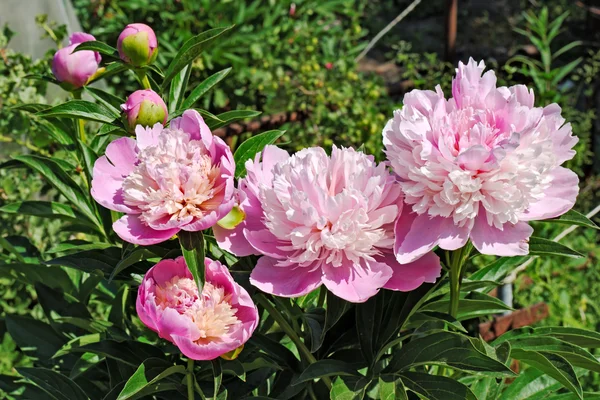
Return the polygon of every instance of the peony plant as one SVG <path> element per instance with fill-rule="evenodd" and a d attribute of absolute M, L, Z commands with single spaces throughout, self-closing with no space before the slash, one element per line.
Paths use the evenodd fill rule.
<path fill-rule="evenodd" d="M 66 158 L 17 155 L 11 167 L 26 167 L 44 176 L 57 193 L 59 202 L 20 202 L 1 210 L 62 219 L 77 236 L 30 256 L 0 237 L 0 245 L 9 252 L 2 267 L 31 284 L 44 311 L 43 320 L 8 315 L 5 329 L 36 366 L 16 369 L 23 379 L 0 379 L 1 390 L 37 399 L 240 399 L 245 398 L 308 399 L 377 399 L 488 400 L 525 398 L 531 394 L 531 382 L 550 382 L 540 399 L 591 399 L 579 380 L 586 371 L 600 372 L 600 363 L 587 349 L 600 347 L 598 333 L 570 327 L 523 327 L 486 340 L 472 329 L 474 320 L 510 310 L 509 306 L 489 294 L 513 270 L 533 256 L 582 256 L 572 249 L 536 235 L 531 221 L 598 227 L 573 209 L 578 192 L 578 176 L 561 165 L 573 157 L 576 140 L 556 103 L 536 108 L 532 91 L 523 86 L 497 87 L 494 73 L 473 60 L 459 65 L 449 98 L 441 90 L 409 92 L 381 133 L 387 161 L 377 163 L 374 156 L 338 143 L 329 148 L 311 147 L 292 154 L 276 143 L 283 131 L 267 131 L 241 141 L 234 152 L 215 129 L 251 114 L 240 111 L 215 114 L 191 106 L 226 74 L 218 73 L 193 87 L 189 80 L 193 59 L 232 27 L 207 30 L 185 43 L 168 65 L 156 65 L 158 45 L 153 29 L 144 24 L 130 24 L 122 31 L 115 48 L 84 33 L 73 34 L 70 45 L 57 51 L 52 66 L 54 77 L 44 76 L 72 93 L 73 99 L 53 107 L 37 105 L 26 107 L 65 150 Z M 125 100 L 88 84 L 120 72 L 133 74 L 141 86 Z M 474 273 L 470 260 L 483 255 L 499 257 Z"/>

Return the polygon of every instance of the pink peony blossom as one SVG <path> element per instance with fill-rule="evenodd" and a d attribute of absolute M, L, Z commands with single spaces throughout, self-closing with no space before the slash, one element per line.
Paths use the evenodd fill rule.
<path fill-rule="evenodd" d="M 152 28 L 147 25 L 140 23 L 134 23 L 126 26 L 124 30 L 119 35 L 117 43 L 117 48 L 121 59 L 127 63 L 137 67 L 141 67 L 150 64 L 156 59 L 158 52 L 158 42 L 155 33 Z"/>
<path fill-rule="evenodd" d="M 68 83 L 74 88 L 79 88 L 85 85 L 98 69 L 101 58 L 100 54 L 97 52 L 85 50 L 74 52 L 75 48 L 81 43 L 89 41 L 95 41 L 94 36 L 81 32 L 75 32 L 70 37 L 69 45 L 57 51 L 54 56 L 52 62 L 52 71 L 54 75 L 59 82 Z"/>
<path fill-rule="evenodd" d="M 167 123 L 168 110 L 166 105 L 162 99 L 157 93 L 150 89 L 138 90 L 129 95 L 125 103 L 120 106 L 124 113 L 126 124 L 130 131 L 135 131 L 136 125 L 141 125 L 145 127 L 153 126 L 158 122 L 163 125 Z"/>
<path fill-rule="evenodd" d="M 258 324 L 259 317 L 257 309 L 246 290 L 234 281 L 227 268 L 217 261 L 205 258 L 206 282 L 200 297 L 196 285 L 183 257 L 162 260 L 147 272 L 138 290 L 136 308 L 138 315 L 143 323 L 162 337 L 178 346 L 184 355 L 195 360 L 211 360 L 236 349 L 244 344 L 251 336 Z"/>
<path fill-rule="evenodd" d="M 402 210 L 402 194 L 399 186 L 384 164 L 376 164 L 372 157 L 351 149 L 333 147 L 330 158 L 321 147 L 305 149 L 292 156 L 274 146 L 267 146 L 260 157 L 246 162 L 247 177 L 239 181 L 239 203 L 247 218 L 234 229 L 228 230 L 217 225 L 212 229 L 221 246 L 239 256 L 253 254 L 262 255 L 250 276 L 251 283 L 263 291 L 279 296 L 294 297 L 304 295 L 323 284 L 336 295 L 352 302 L 364 302 L 383 288 L 406 291 L 413 290 L 424 282 L 434 282 L 440 274 L 440 263 L 436 254 L 430 253 L 410 264 L 400 265 L 393 256 L 394 224 Z"/>
<path fill-rule="evenodd" d="M 542 108 L 534 107 L 534 94 L 523 85 L 496 88 L 495 72 L 489 71 L 482 75 L 485 65 L 471 59 L 467 65 L 460 63 L 452 87 L 452 98 L 446 100 L 439 86 L 433 91 L 414 90 L 405 96 L 403 109 L 396 112 L 383 131 L 386 153 L 405 195 L 405 201 L 412 212 L 403 213 L 396 226 L 395 252 L 400 263 L 411 262 L 438 245 L 445 250 L 454 250 L 464 246 L 469 238 L 480 253 L 504 256 L 528 254 L 528 239 L 533 231 L 526 221 L 557 217 L 573 207 L 578 191 L 578 179 L 576 174 L 560 165 L 574 156 L 573 147 L 579 139 L 572 136 L 571 127 L 561 116 L 561 109 L 556 103 Z"/>
<path fill-rule="evenodd" d="M 114 231 L 124 240 L 135 244 L 146 245 L 158 243 L 169 239 L 182 229 L 188 231 L 200 231 L 212 226 L 232 209 L 233 203 L 235 162 L 229 148 L 220 138 L 213 136 L 197 110 L 186 110 L 182 117 L 173 119 L 167 129 L 158 123 L 152 128 L 136 127 L 136 140 L 125 137 L 117 139 L 108 145 L 105 156 L 98 158 L 94 167 L 91 193 L 95 200 L 103 206 L 127 214 L 113 224 Z"/>

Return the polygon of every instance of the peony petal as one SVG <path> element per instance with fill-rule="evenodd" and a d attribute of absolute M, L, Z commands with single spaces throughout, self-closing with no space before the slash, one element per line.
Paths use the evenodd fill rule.
<path fill-rule="evenodd" d="M 525 222 L 519 222 L 516 224 L 505 223 L 502 230 L 489 225 L 484 215 L 480 215 L 476 219 L 470 235 L 472 242 L 477 250 L 482 254 L 502 256 L 516 256 L 528 254 L 529 249 L 528 244 L 528 240 L 534 230 Z"/>
<path fill-rule="evenodd" d="M 248 241 L 245 237 L 243 231 L 245 228 L 245 224 L 244 223 L 237 225 L 233 230 L 223 228 L 217 224 L 213 226 L 213 233 L 217 242 L 221 248 L 239 257 L 251 255 L 261 255 Z"/>
<path fill-rule="evenodd" d="M 244 235 L 252 247 L 253 247 L 261 254 L 267 255 L 267 256 L 279 259 L 284 259 L 288 258 L 289 254 L 288 252 L 280 249 L 279 246 L 290 245 L 285 243 L 281 243 L 270 231 L 266 229 L 258 231 L 250 231 L 244 228 Z"/>
<path fill-rule="evenodd" d="M 173 341 L 172 337 L 175 335 L 188 337 L 193 340 L 200 338 L 200 331 L 189 316 L 180 314 L 179 312 L 172 308 L 167 307 L 163 310 L 157 323 L 157 330 L 160 336 L 170 341 Z"/>
<path fill-rule="evenodd" d="M 551 174 L 553 179 L 549 188 L 544 193 L 544 197 L 538 201 L 529 205 L 528 210 L 519 216 L 519 220 L 524 221 L 540 220 L 557 217 L 563 214 L 569 210 L 574 206 L 579 190 L 579 180 L 576 174 L 571 170 L 561 167 L 557 167 Z"/>
<path fill-rule="evenodd" d="M 139 215 L 126 215 L 117 220 L 113 225 L 113 229 L 121 239 L 130 243 L 146 246 L 156 244 L 168 240 L 179 232 L 178 228 L 163 230 L 155 230 L 149 227 L 142 222 Z"/>
<path fill-rule="evenodd" d="M 323 266 L 323 283 L 333 294 L 350 302 L 357 303 L 361 303 L 378 293 L 379 289 L 383 287 L 388 282 L 392 275 L 392 268 L 383 263 L 371 261 L 367 262 L 365 261 L 363 265 L 356 264 L 349 262 L 338 267 L 327 265 Z"/>
<path fill-rule="evenodd" d="M 433 283 L 441 276 L 441 265 L 439 257 L 434 252 L 429 252 L 417 260 L 407 264 L 400 264 L 390 255 L 385 258 L 385 263 L 391 267 L 393 271 L 393 275 L 384 286 L 385 289 L 396 290 L 405 292 L 413 290 L 421 286 L 424 282 Z"/>
<path fill-rule="evenodd" d="M 204 344 L 198 344 L 188 337 L 184 336 L 173 335 L 172 338 L 174 343 L 186 357 L 196 360 L 212 360 L 228 352 L 233 350 L 243 344 L 238 341 L 212 342 Z"/>
<path fill-rule="evenodd" d="M 93 172 L 93 178 L 91 184 L 91 194 L 95 201 L 107 208 L 113 210 L 126 213 L 140 213 L 136 207 L 130 207 L 124 204 L 123 191 L 122 186 L 125 176 L 120 175 L 119 169 L 110 163 L 106 157 L 102 156 L 95 162 Z"/>
<path fill-rule="evenodd" d="M 164 259 L 162 260 L 148 271 L 146 275 L 147 277 L 151 277 L 157 285 L 161 285 L 170 280 L 176 276 L 180 277 L 193 278 L 193 277 L 187 266 L 184 258 L 181 256 L 176 259 Z"/>
<path fill-rule="evenodd" d="M 138 161 L 136 147 L 136 142 L 134 139 L 127 137 L 122 137 L 111 142 L 107 147 L 105 153 L 106 156 L 113 165 L 120 171 L 121 175 L 126 176 L 133 172 L 135 166 Z"/>
<path fill-rule="evenodd" d="M 437 217 L 433 218 L 425 214 L 419 215 L 413 212 L 405 212 L 397 219 L 395 227 L 395 239 L 394 252 L 399 263 L 404 264 L 414 261 L 435 248 L 439 242 L 442 229 L 445 223 L 444 218 Z"/>
<path fill-rule="evenodd" d="M 308 268 L 299 267 L 297 268 L 276 266 L 277 260 L 269 257 L 263 256 L 258 261 L 250 276 L 250 283 L 264 292 L 283 297 L 298 297 L 307 294 L 321 285 L 321 279 L 322 273 L 320 269 L 316 269 L 312 271 Z"/>
<path fill-rule="evenodd" d="M 157 122 L 153 127 L 145 127 L 141 125 L 137 125 L 135 129 L 137 146 L 139 150 L 143 150 L 147 147 L 154 146 L 158 144 L 158 139 L 159 135 L 162 131 L 164 129 L 161 123 Z"/>

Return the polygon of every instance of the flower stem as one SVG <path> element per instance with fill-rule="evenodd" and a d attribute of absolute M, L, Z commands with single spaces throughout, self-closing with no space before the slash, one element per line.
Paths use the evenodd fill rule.
<path fill-rule="evenodd" d="M 191 359 L 188 359 L 186 375 L 187 380 L 187 384 L 188 400 L 193 400 L 195 399 L 194 390 L 194 371 L 193 373 L 194 365 L 194 360 L 190 358 Z"/>
<path fill-rule="evenodd" d="M 446 252 L 446 258 L 449 262 L 450 274 L 449 272 L 450 282 L 450 303 L 449 312 L 451 316 L 456 317 L 458 313 L 460 298 L 460 290 L 464 272 L 464 266 L 469 256 L 472 249 L 472 245 L 469 241 L 466 245 L 459 249 L 451 252 Z"/>
<path fill-rule="evenodd" d="M 317 362 L 316 358 L 313 355 L 290 325 L 282 314 L 261 294 L 256 296 L 257 302 L 265 308 L 265 309 L 278 324 L 283 331 L 287 334 L 297 347 L 301 355 L 310 364 Z M 328 388 L 331 389 L 332 383 L 329 377 L 322 377 L 323 381 Z"/>
<path fill-rule="evenodd" d="M 140 82 L 144 89 L 151 89 L 151 85 L 148 78 L 146 73 L 145 70 L 141 69 L 136 69 L 135 72 Z"/>

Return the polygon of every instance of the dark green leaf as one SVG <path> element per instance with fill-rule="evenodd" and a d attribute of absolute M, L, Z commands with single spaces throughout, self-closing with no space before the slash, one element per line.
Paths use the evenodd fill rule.
<path fill-rule="evenodd" d="M 201 231 L 195 232 L 190 232 L 182 230 L 178 235 L 183 255 L 188 268 L 193 276 L 199 291 L 201 291 L 204 285 L 206 279 L 205 274 L 205 244 L 203 234 Z"/>
<path fill-rule="evenodd" d="M 456 380 L 442 376 L 428 374 L 417 372 L 404 372 L 401 377 L 404 386 L 409 390 L 429 400 L 478 400 L 469 388 Z"/>
<path fill-rule="evenodd" d="M 113 56 L 117 57 L 117 50 L 111 46 L 105 43 L 98 41 L 88 41 L 80 44 L 75 48 L 73 52 L 76 52 L 85 50 L 89 50 L 97 52 L 106 55 Z"/>
<path fill-rule="evenodd" d="M 529 257 L 502 257 L 476 272 L 468 278 L 472 281 L 479 281 L 483 280 L 490 281 L 495 281 L 499 282 L 503 280 L 516 266 L 520 265 L 526 261 Z M 487 292 L 492 289 L 490 286 L 489 288 L 482 292 Z"/>
<path fill-rule="evenodd" d="M 330 376 L 358 376 L 360 375 L 356 369 L 349 364 L 345 362 L 333 359 L 323 359 L 311 364 L 304 370 L 294 383 L 294 385 L 303 382 Z"/>
<path fill-rule="evenodd" d="M 406 328 L 417 328 L 422 324 L 429 321 L 440 321 L 449 326 L 453 327 L 459 331 L 466 333 L 467 332 L 460 322 L 447 313 L 434 312 L 428 311 L 422 311 L 416 313 L 411 316 L 407 323 Z"/>
<path fill-rule="evenodd" d="M 401 379 L 396 379 L 395 381 L 387 382 L 380 378 L 379 381 L 379 400 L 408 400 L 406 390 Z"/>
<path fill-rule="evenodd" d="M 183 101 L 192 67 L 192 65 L 188 64 L 174 77 L 171 83 L 169 93 L 168 109 L 169 113 L 172 113 L 179 109 Z"/>
<path fill-rule="evenodd" d="M 183 44 L 168 67 L 164 74 L 165 76 L 162 85 L 164 91 L 173 78 L 187 65 L 197 58 L 208 45 L 218 37 L 233 27 L 229 27 L 217 28 L 211 29 L 191 38 Z"/>
<path fill-rule="evenodd" d="M 566 246 L 548 239 L 532 236 L 529 240 L 529 254 L 534 255 L 554 255 L 565 256 L 577 258 L 585 257 L 580 253 L 573 250 Z"/>
<path fill-rule="evenodd" d="M 100 89 L 91 87 L 85 87 L 85 90 L 95 99 L 105 107 L 111 111 L 116 115 L 121 114 L 120 106 L 126 101 L 110 93 Z"/>
<path fill-rule="evenodd" d="M 160 358 L 164 359 L 165 355 L 156 347 L 152 345 L 132 340 L 120 342 L 115 340 L 103 340 L 103 341 L 86 344 L 79 347 L 73 346 L 69 348 L 62 348 L 60 352 L 77 353 L 83 353 L 87 352 L 110 358 L 124 363 L 136 368 L 145 360 L 149 358 Z"/>
<path fill-rule="evenodd" d="M 192 90 L 190 94 L 185 100 L 181 106 L 181 109 L 188 109 L 192 107 L 198 100 L 212 88 L 227 76 L 227 75 L 231 70 L 231 68 L 227 68 L 214 74 L 207 78 Z"/>
<path fill-rule="evenodd" d="M 16 369 L 20 374 L 33 382 L 54 398 L 58 400 L 88 400 L 88 396 L 84 392 L 77 384 L 67 377 L 53 370 L 42 368 L 28 368 L 22 367 Z"/>
<path fill-rule="evenodd" d="M 482 293 L 472 292 L 465 298 L 461 298 L 459 302 L 459 311 L 456 319 L 460 321 L 480 316 L 502 313 L 513 309 L 500 300 L 494 297 Z M 421 309 L 425 311 L 446 312 L 449 308 L 449 299 L 442 299 L 427 304 Z"/>
<path fill-rule="evenodd" d="M 544 372 L 561 383 L 572 392 L 577 394 L 580 399 L 583 399 L 583 392 L 576 374 L 571 364 L 563 357 L 555 353 L 531 351 L 520 349 L 513 349 L 511 353 L 512 357 Z"/>
<path fill-rule="evenodd" d="M 146 375 L 146 362 L 143 362 L 138 368 L 134 374 L 129 378 L 116 400 L 132 400 L 151 395 L 158 392 L 158 382 L 167 377 L 174 374 L 185 374 L 185 367 L 178 365 L 169 367 L 153 378 L 149 380 Z M 165 387 L 164 385 L 161 390 L 170 390 Z"/>
<path fill-rule="evenodd" d="M 6 315 L 6 322 L 7 329 L 12 338 L 23 351 L 26 355 L 31 355 L 43 360 L 48 360 L 62 347 L 66 340 L 57 334 L 50 325 L 41 321 L 32 318 L 14 315 Z"/>
<path fill-rule="evenodd" d="M 542 327 L 533 329 L 534 335 L 545 335 L 553 337 L 569 343 L 571 343 L 584 348 L 600 348 L 600 333 L 593 331 L 578 328 L 564 327 Z"/>
<path fill-rule="evenodd" d="M 247 140 L 240 145 L 235 152 L 234 157 L 236 165 L 236 177 L 239 178 L 246 174 L 245 166 L 246 160 L 254 159 L 257 153 L 263 151 L 264 147 L 272 144 L 285 133 L 285 131 L 274 130 L 268 131 L 252 137 Z"/>
<path fill-rule="evenodd" d="M 436 331 L 414 339 L 395 352 L 384 372 L 397 374 L 420 365 L 447 365 L 453 368 L 470 371 L 476 371 L 508 375 L 514 374 L 506 365 L 479 350 L 481 346 L 476 342 L 481 339 L 471 338 L 462 334 L 446 331 Z"/>
<path fill-rule="evenodd" d="M 379 296 L 373 296 L 365 302 L 360 304 L 356 304 L 355 308 L 356 312 L 356 327 L 360 345 L 360 349 L 368 365 L 372 365 L 376 351 L 375 346 L 377 339 L 375 332 L 379 332 L 379 327 L 381 315 L 381 309 L 383 306 L 381 301 L 378 301 Z"/>
<path fill-rule="evenodd" d="M 67 205 L 57 202 L 35 201 L 24 201 L 6 205 L 0 208 L 0 212 L 12 214 L 28 215 L 49 218 L 53 218 L 74 221 L 81 220 L 85 217 L 77 211 Z"/>
<path fill-rule="evenodd" d="M 572 209 L 559 217 L 551 219 L 543 220 L 541 222 L 557 223 L 561 224 L 574 225 L 586 227 L 596 229 L 600 229 L 594 222 L 589 219 L 584 215 Z"/>
<path fill-rule="evenodd" d="M 262 113 L 258 111 L 248 110 L 234 110 L 232 111 L 228 111 L 217 115 L 216 117 L 223 122 L 211 121 L 207 121 L 207 124 L 211 130 L 214 130 L 231 123 L 239 120 L 256 117 Z"/>
<path fill-rule="evenodd" d="M 99 104 L 94 103 L 82 100 L 72 100 L 42 111 L 35 114 L 44 117 L 60 117 L 75 118 L 106 123 L 113 123 L 113 121 L 119 117 L 119 114 Z"/>

